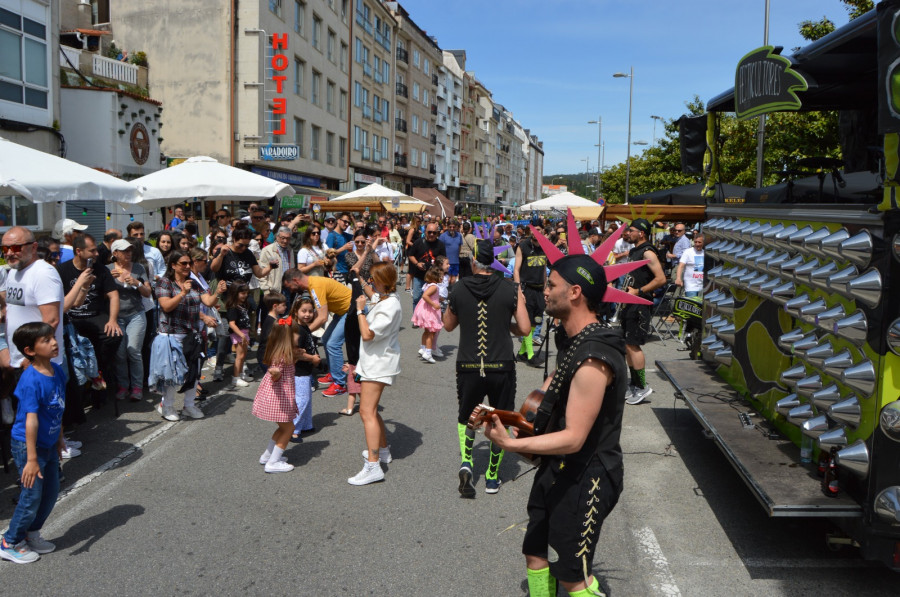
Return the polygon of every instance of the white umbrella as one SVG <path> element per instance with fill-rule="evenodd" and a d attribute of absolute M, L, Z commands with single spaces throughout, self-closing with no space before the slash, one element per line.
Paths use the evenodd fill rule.
<path fill-rule="evenodd" d="M 291 186 L 257 174 L 223 164 L 210 157 L 196 155 L 177 165 L 150 174 L 135 180 L 134 183 L 146 187 L 139 204 L 147 208 L 168 206 L 179 201 L 199 197 L 213 197 L 225 200 L 258 200 L 295 194 Z"/>
<path fill-rule="evenodd" d="M 132 182 L 124 181 L 99 171 L 65 159 L 20 145 L 0 137 L 0 195 L 20 195 L 36 203 L 44 203 L 56 201 L 70 201 L 105 200 L 126 203 L 135 203 L 140 197 L 140 187 Z"/>
<path fill-rule="evenodd" d="M 520 212 L 541 211 L 554 211 L 565 215 L 567 209 L 571 209 L 576 219 L 581 220 L 598 218 L 604 207 L 597 203 L 588 199 L 583 198 L 570 192 L 564 192 L 539 200 L 533 202 L 520 205 L 518 209 Z"/>
<path fill-rule="evenodd" d="M 386 211 L 398 213 L 420 212 L 426 208 L 429 204 L 397 191 L 376 183 L 372 183 L 364 187 L 332 199 L 328 202 L 340 202 L 344 201 L 362 203 L 381 204 Z M 327 206 L 322 208 L 327 210 Z"/>

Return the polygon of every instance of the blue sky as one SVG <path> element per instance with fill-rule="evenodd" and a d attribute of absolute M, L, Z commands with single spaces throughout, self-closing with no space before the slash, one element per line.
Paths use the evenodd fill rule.
<path fill-rule="evenodd" d="M 466 49 L 467 66 L 493 93 L 494 99 L 512 111 L 518 121 L 544 142 L 544 174 L 583 172 L 588 158 L 591 171 L 596 171 L 598 128 L 586 122 L 602 117 L 606 167 L 626 159 L 629 86 L 628 78 L 612 78 L 613 73 L 634 70 L 632 141 L 653 141 L 653 114 L 670 120 L 685 113 L 685 103 L 698 94 L 704 102 L 733 86 L 735 65 L 747 52 L 763 44 L 765 0 L 408 0 L 401 2 L 418 26 L 435 36 L 443 49 Z M 797 34 L 799 21 L 827 16 L 840 27 L 848 21 L 846 9 L 839 0 L 770 0 L 769 44 L 784 47 L 784 55 L 807 43 Z M 632 154 L 641 153 L 641 146 L 633 146 Z M 659 137 L 662 126 L 657 124 L 656 133 Z"/>

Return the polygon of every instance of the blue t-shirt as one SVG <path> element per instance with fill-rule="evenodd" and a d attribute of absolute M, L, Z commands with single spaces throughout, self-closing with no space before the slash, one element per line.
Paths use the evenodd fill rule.
<path fill-rule="evenodd" d="M 26 417 L 28 413 L 36 413 L 38 417 L 37 445 L 41 448 L 51 448 L 58 443 L 61 430 L 63 412 L 65 407 L 65 376 L 61 366 L 51 362 L 54 373 L 52 377 L 42 374 L 32 366 L 24 371 L 16 387 L 14 394 L 18 400 L 17 414 L 11 433 L 12 438 L 22 442 L 26 442 Z"/>
<path fill-rule="evenodd" d="M 445 232 L 440 235 L 439 240 L 444 244 L 447 258 L 450 265 L 459 265 L 459 254 L 462 241 L 462 235 L 458 232 L 452 235 L 448 232 Z"/>
<path fill-rule="evenodd" d="M 340 234 L 336 229 L 328 235 L 326 242 L 326 247 L 337 250 L 347 243 L 353 240 L 353 235 L 345 232 Z M 345 274 L 349 272 L 349 267 L 344 258 L 345 253 L 338 253 L 337 260 L 335 267 L 337 272 Z"/>

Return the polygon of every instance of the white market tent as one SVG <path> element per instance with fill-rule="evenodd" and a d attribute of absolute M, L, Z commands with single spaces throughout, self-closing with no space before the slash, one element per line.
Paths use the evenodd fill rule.
<path fill-rule="evenodd" d="M 237 201 L 244 200 L 261 200 L 295 194 L 290 185 L 247 171 L 220 163 L 212 158 L 204 156 L 194 156 L 177 165 L 158 171 L 137 179 L 133 182 L 144 187 L 143 196 L 138 204 L 147 208 L 159 208 L 171 205 L 180 201 L 203 197 Z"/>
<path fill-rule="evenodd" d="M 428 204 L 403 193 L 376 183 L 372 183 L 364 187 L 332 199 L 329 203 L 347 201 L 347 202 L 379 204 L 387 211 L 399 213 L 420 212 L 427 208 Z"/>
<path fill-rule="evenodd" d="M 15 143 L 0 137 L 0 195 L 20 195 L 36 203 L 45 203 L 57 201 L 111 201 L 134 204 L 139 200 L 141 189 L 137 183 L 125 181 L 99 171 L 65 159 Z"/>
<path fill-rule="evenodd" d="M 536 201 L 520 205 L 518 209 L 521 212 L 530 212 L 534 211 L 543 212 L 556 212 L 559 214 L 565 215 L 567 209 L 571 209 L 576 220 L 598 219 L 604 207 L 593 201 L 578 196 L 570 192 L 564 192 Z"/>

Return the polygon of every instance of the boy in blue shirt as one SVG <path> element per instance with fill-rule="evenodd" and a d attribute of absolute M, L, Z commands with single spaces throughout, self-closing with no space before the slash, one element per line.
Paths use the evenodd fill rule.
<path fill-rule="evenodd" d="M 53 327 L 43 322 L 32 322 L 20 326 L 13 335 L 13 342 L 32 364 L 22 374 L 14 392 L 18 400 L 17 416 L 11 432 L 12 453 L 21 478 L 21 493 L 7 531 L 0 540 L 0 558 L 17 563 L 29 563 L 54 550 L 56 546 L 41 537 L 40 530 L 54 508 L 59 490 L 59 465 L 60 453 L 65 447 L 62 431 L 62 417 L 65 405 L 65 376 L 61 367 L 50 360 L 60 354 Z"/>

